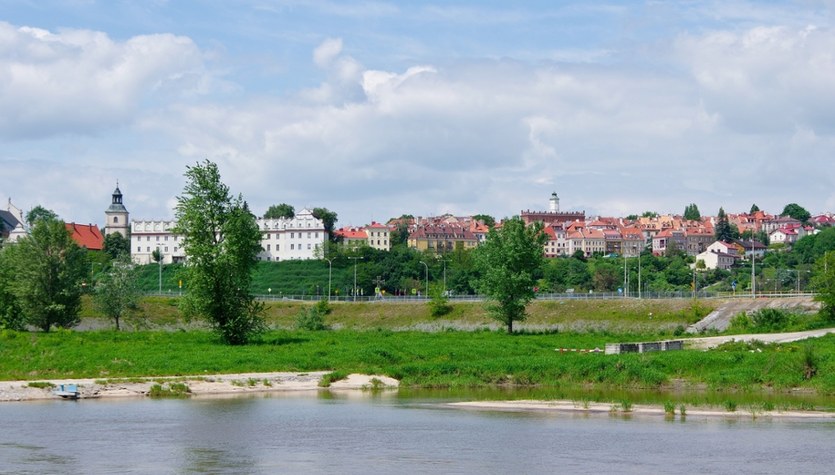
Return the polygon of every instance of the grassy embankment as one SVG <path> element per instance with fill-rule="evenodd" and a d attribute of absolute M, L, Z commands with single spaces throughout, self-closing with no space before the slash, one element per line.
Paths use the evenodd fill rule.
<path fill-rule="evenodd" d="M 706 303 L 679 300 L 673 301 L 591 301 L 533 302 L 528 323 L 533 328 L 558 326 L 591 330 L 507 335 L 500 331 L 458 331 L 455 327 L 486 328 L 490 323 L 480 303 L 457 303 L 452 313 L 442 318 L 430 318 L 426 304 L 334 304 L 327 323 L 343 328 L 335 331 L 307 332 L 289 330 L 303 303 L 277 302 L 268 306 L 268 320 L 274 328 L 255 344 L 239 347 L 222 346 L 213 334 L 204 330 L 115 332 L 106 331 L 35 333 L 0 332 L 0 379 L 106 378 L 246 372 L 327 370 L 345 374 L 353 372 L 385 374 L 400 379 L 406 387 L 494 387 L 508 385 L 560 388 L 581 386 L 659 389 L 671 386 L 731 390 L 809 388 L 821 394 L 835 394 L 835 336 L 789 345 L 731 345 L 709 352 L 693 351 L 607 356 L 600 354 L 560 353 L 555 348 L 602 348 L 606 342 L 648 340 L 673 337 L 671 328 L 691 322 L 709 310 Z M 145 299 L 142 310 L 150 324 L 172 329 L 183 327 L 174 299 Z M 92 310 L 85 305 L 86 319 L 94 319 Z M 424 327 L 440 330 L 432 332 L 407 330 Z"/>

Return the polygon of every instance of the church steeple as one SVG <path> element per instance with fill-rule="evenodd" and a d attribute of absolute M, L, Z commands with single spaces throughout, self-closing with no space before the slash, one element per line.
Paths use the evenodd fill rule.
<path fill-rule="evenodd" d="M 112 200 L 110 205 L 105 212 L 106 216 L 105 235 L 116 233 L 120 233 L 123 237 L 127 238 L 129 233 L 129 213 L 123 203 L 123 196 L 117 180 L 116 187 L 112 194 Z"/>

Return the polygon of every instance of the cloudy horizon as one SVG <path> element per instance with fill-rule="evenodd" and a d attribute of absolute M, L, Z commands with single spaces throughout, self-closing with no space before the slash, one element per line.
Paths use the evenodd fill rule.
<path fill-rule="evenodd" d="M 208 158 L 219 165 L 224 182 L 260 215 L 272 204 L 327 208 L 338 213 L 338 226 L 361 225 L 402 215 L 487 214 L 500 218 L 528 210 L 546 210 L 551 192 L 558 192 L 563 210 L 584 210 L 587 215 L 622 216 L 650 211 L 681 214 L 688 203 L 696 203 L 703 214 L 745 212 L 753 205 L 777 214 L 789 203 L 798 203 L 814 214 L 835 211 L 835 33 L 831 1 L 741 2 L 526 2 L 518 6 L 499 2 L 294 1 L 288 0 L 149 2 L 43 1 L 6 0 L 0 18 L 0 158 L 4 178 L 0 198 L 26 210 L 38 204 L 54 210 L 66 221 L 101 224 L 117 179 L 132 219 L 171 219 L 186 167 Z"/>

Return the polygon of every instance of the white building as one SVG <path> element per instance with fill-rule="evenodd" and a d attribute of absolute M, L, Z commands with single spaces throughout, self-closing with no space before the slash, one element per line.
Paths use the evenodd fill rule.
<path fill-rule="evenodd" d="M 258 218 L 257 223 L 262 235 L 262 250 L 258 255 L 258 259 L 268 261 L 301 260 L 316 258 L 318 249 L 323 247 L 328 238 L 322 221 L 314 217 L 309 209 L 303 209 L 293 218 L 264 219 Z M 183 262 L 186 257 L 182 247 L 183 237 L 172 233 L 177 223 L 174 221 L 150 220 L 152 221 L 132 221 L 131 226 L 131 256 L 135 263 L 146 264 L 155 262 L 152 257 L 153 252 L 158 249 L 162 255 L 164 264 Z"/>
<path fill-rule="evenodd" d="M 258 219 L 258 225 L 262 232 L 262 251 L 258 256 L 260 260 L 274 261 L 315 259 L 320 253 L 316 251 L 323 247 L 328 238 L 323 221 L 314 217 L 310 209 L 305 208 L 300 211 L 292 218 Z"/>

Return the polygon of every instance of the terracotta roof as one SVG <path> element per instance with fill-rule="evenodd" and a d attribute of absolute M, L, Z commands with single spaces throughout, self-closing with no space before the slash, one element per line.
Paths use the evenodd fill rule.
<path fill-rule="evenodd" d="M 71 234 L 72 239 L 80 246 L 87 248 L 89 250 L 103 250 L 104 239 L 98 227 L 92 224 L 84 225 L 73 223 L 65 223 L 66 228 Z"/>
<path fill-rule="evenodd" d="M 335 235 L 343 237 L 343 239 L 352 240 L 352 239 L 356 240 L 360 239 L 364 240 L 368 238 L 367 234 L 364 229 L 354 228 L 342 228 L 334 231 Z"/>

